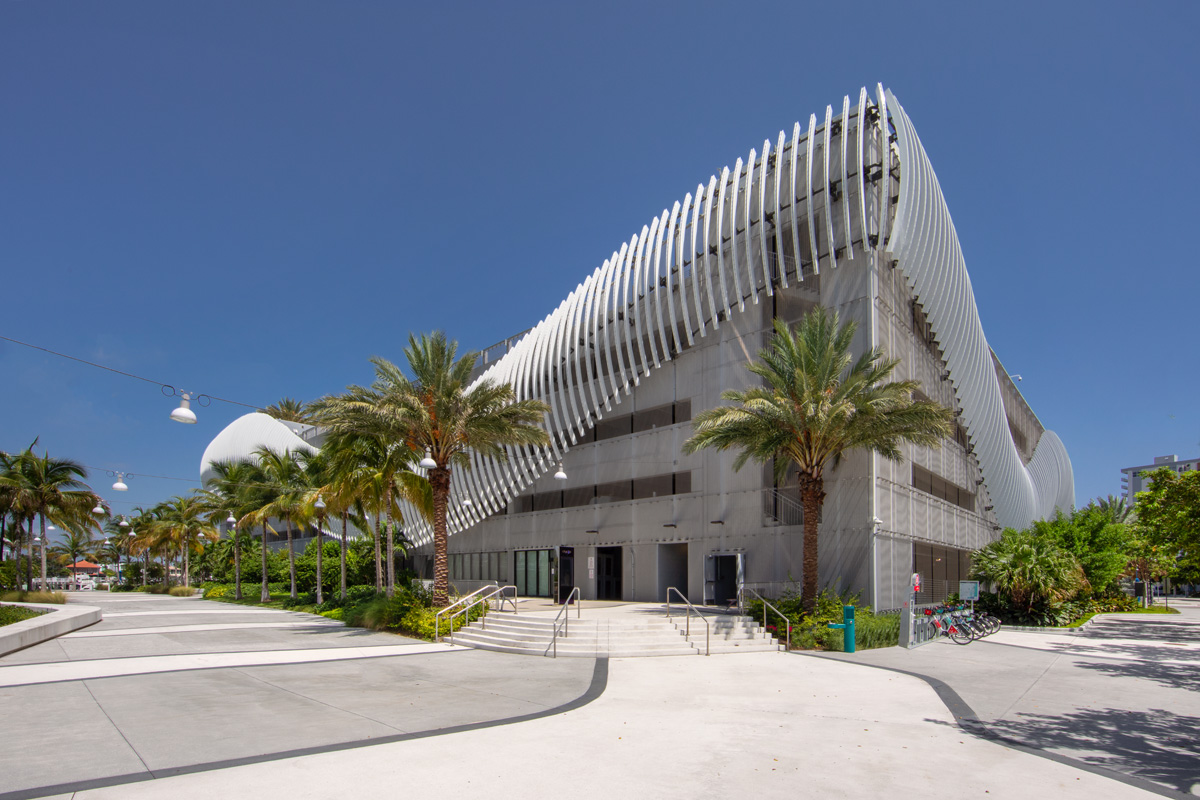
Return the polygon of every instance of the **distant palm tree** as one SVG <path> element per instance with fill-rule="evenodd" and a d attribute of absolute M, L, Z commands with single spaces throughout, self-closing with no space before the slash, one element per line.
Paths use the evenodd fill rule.
<path fill-rule="evenodd" d="M 181 552 L 184 587 L 190 587 L 190 554 L 203 542 L 213 538 L 218 534 L 215 527 L 206 515 L 207 508 L 203 496 L 194 493 L 189 495 L 173 497 L 160 506 L 158 529 L 163 541 L 171 543 Z"/>
<path fill-rule="evenodd" d="M 208 480 L 206 500 L 210 522 L 218 525 L 232 515 L 236 521 L 231 532 L 235 579 L 235 600 L 243 599 L 241 583 L 241 557 L 243 520 L 256 509 L 255 493 L 261 490 L 259 484 L 261 472 L 254 463 L 246 461 L 233 462 L 219 462 L 212 464 L 213 476 Z"/>
<path fill-rule="evenodd" d="M 434 605 L 444 606 L 448 603 L 447 510 L 452 468 L 470 469 L 471 452 L 498 460 L 508 459 L 507 447 L 544 447 L 551 441 L 541 425 L 550 406 L 538 399 L 516 400 L 512 386 L 481 378 L 469 391 L 468 384 L 478 356 L 471 352 L 457 359 L 457 344 L 440 332 L 418 338 L 411 335 L 405 353 L 413 378 L 384 358 L 372 358 L 376 376 L 371 388 L 349 386 L 344 394 L 317 402 L 317 418 L 335 434 L 367 435 L 388 443 L 403 444 L 416 459 L 427 452 L 436 465 L 428 471 L 433 511 L 434 545 Z"/>
<path fill-rule="evenodd" d="M 31 521 L 36 516 L 40 521 L 43 546 L 41 556 L 41 589 L 46 590 L 46 530 L 47 520 L 65 529 L 72 529 L 95 524 L 90 511 L 98 499 L 83 480 L 87 477 L 87 470 L 74 460 L 50 458 L 48 452 L 39 457 L 32 451 L 36 441 L 29 448 L 7 459 L 7 466 L 0 475 L 0 485 L 9 497 L 9 502 Z"/>
<path fill-rule="evenodd" d="M 331 484 L 331 495 L 351 491 L 375 517 L 375 530 L 378 582 L 386 581 L 386 596 L 393 596 L 395 584 L 395 523 L 404 521 L 399 501 L 405 500 L 427 520 L 432 520 L 432 492 L 428 479 L 411 470 L 412 452 L 404 443 L 391 443 L 377 435 L 346 433 L 331 433 L 321 448 L 328 455 L 328 474 Z M 379 542 L 381 529 L 387 536 L 386 569 L 380 568 Z"/>
<path fill-rule="evenodd" d="M 312 416 L 308 405 L 289 397 L 284 397 L 279 401 L 264 408 L 263 412 L 281 421 L 297 422 L 311 424 Z"/>
<path fill-rule="evenodd" d="M 307 493 L 312 489 L 297 454 L 289 450 L 278 452 L 268 448 L 259 448 L 254 452 L 262 472 L 262 481 L 266 484 L 272 499 L 255 512 L 255 518 L 262 523 L 271 518 L 282 519 L 285 526 L 289 559 L 290 597 L 297 598 L 294 541 L 292 527 L 292 521 L 301 522 L 305 520 Z"/>
<path fill-rule="evenodd" d="M 737 405 L 716 407 L 696 415 L 693 436 L 684 443 L 682 452 L 690 454 L 706 448 L 739 450 L 733 465 L 736 471 L 751 460 L 761 463 L 774 462 L 776 480 L 783 480 L 791 463 L 798 468 L 803 514 L 803 557 L 802 604 L 808 615 L 814 611 L 818 586 L 818 524 L 825 495 L 824 478 L 827 463 L 836 465 L 845 451 L 867 449 L 895 462 L 903 458 L 902 444 L 935 447 L 953 431 L 953 411 L 931 402 L 911 399 L 919 381 L 888 381 L 899 360 L 887 358 L 879 347 L 867 351 L 855 361 L 850 352 L 856 324 L 840 325 L 838 314 L 817 307 L 793 329 L 776 319 L 771 344 L 746 366 L 769 385 L 723 392 L 722 398 Z"/>
<path fill-rule="evenodd" d="M 65 536 L 58 544 L 51 547 L 50 552 L 59 557 L 64 566 L 69 566 L 72 573 L 72 584 L 77 586 L 77 563 L 83 559 L 94 557 L 97 550 L 97 543 L 93 537 L 90 530 L 83 528 L 72 528 L 65 531 Z"/>

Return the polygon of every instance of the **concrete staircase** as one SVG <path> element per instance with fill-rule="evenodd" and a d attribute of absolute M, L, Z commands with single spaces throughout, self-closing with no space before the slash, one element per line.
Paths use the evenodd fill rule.
<path fill-rule="evenodd" d="M 557 643 L 557 655 L 561 657 L 637 657 L 705 654 L 705 625 L 693 616 L 691 642 L 684 637 L 685 623 L 684 617 L 624 617 L 610 616 L 587 618 L 571 618 L 567 637 L 560 632 Z M 492 612 L 485 621 L 477 621 L 455 633 L 453 643 L 480 649 L 527 655 L 550 656 L 555 651 L 552 647 L 554 620 L 547 616 L 523 616 Z M 729 616 L 706 616 L 711 625 L 711 653 L 724 653 L 775 651 L 780 649 L 780 644 L 748 618 Z"/>

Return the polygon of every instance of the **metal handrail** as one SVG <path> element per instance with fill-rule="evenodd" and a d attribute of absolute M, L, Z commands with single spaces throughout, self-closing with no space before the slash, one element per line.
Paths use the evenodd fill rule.
<path fill-rule="evenodd" d="M 764 604 L 763 613 L 763 626 L 765 631 L 767 624 L 767 608 L 773 611 L 786 622 L 787 628 L 787 650 L 790 651 L 790 642 L 792 627 L 791 620 L 777 608 L 763 597 L 756 589 L 743 586 L 739 587 L 738 598 L 738 606 L 740 614 L 744 614 L 744 592 L 750 592 Z"/>
<path fill-rule="evenodd" d="M 557 658 L 557 642 L 559 626 L 559 618 L 563 617 L 563 622 L 562 626 L 564 639 L 569 636 L 569 609 L 572 598 L 574 598 L 577 612 L 577 619 L 581 617 L 581 594 L 580 587 L 576 586 L 564 601 L 562 607 L 555 618 L 552 633 L 552 640 L 550 649 L 552 649 L 553 657 Z"/>
<path fill-rule="evenodd" d="M 482 587 L 462 597 L 458 600 L 446 606 L 435 613 L 435 643 L 439 638 L 439 622 L 443 614 L 448 613 L 457 607 L 469 601 L 473 597 L 481 593 L 489 590 L 495 587 L 495 583 L 491 585 Z"/>
<path fill-rule="evenodd" d="M 471 608 L 481 604 L 487 604 L 490 599 L 499 595 L 501 599 L 500 604 L 502 608 L 505 597 L 505 590 L 512 589 L 514 599 L 516 595 L 516 587 L 511 585 L 503 586 L 494 586 L 484 587 L 479 591 L 490 589 L 487 593 L 481 595 L 470 603 L 452 614 L 449 619 L 450 624 L 449 643 L 453 645 L 454 625 L 454 619 L 461 614 L 469 614 Z M 486 630 L 486 613 L 480 618 L 482 630 Z M 515 598 L 513 604 L 514 613 L 516 613 Z M 435 626 L 435 637 L 437 632 Z"/>
<path fill-rule="evenodd" d="M 685 640 L 690 643 L 690 619 L 693 612 L 706 624 L 706 656 L 710 655 L 710 646 L 711 626 L 707 619 L 700 613 L 676 587 L 668 587 L 666 599 L 667 609 L 667 619 L 671 620 L 671 592 L 675 592 L 687 607 L 687 616 L 685 626 Z"/>

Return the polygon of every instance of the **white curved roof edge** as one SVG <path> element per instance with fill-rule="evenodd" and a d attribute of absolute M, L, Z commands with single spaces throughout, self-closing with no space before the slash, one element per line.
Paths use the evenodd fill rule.
<path fill-rule="evenodd" d="M 1068 455 L 1059 437 L 1047 429 L 1041 437 L 1029 465 L 1024 465 L 1009 431 L 1002 396 L 955 228 L 933 169 L 908 116 L 889 89 L 887 96 L 889 111 L 896 128 L 898 153 L 902 167 L 899 198 L 886 252 L 898 260 L 939 341 L 983 477 L 997 510 L 997 520 L 1002 526 L 1022 528 L 1034 520 L 1052 515 L 1056 507 L 1068 509 L 1074 505 L 1073 473 Z"/>
<path fill-rule="evenodd" d="M 515 448 L 508 463 L 472 456 L 472 469 L 454 471 L 448 525 L 450 534 L 466 528 L 493 513 L 556 464 L 572 443 L 651 371 L 672 358 L 670 340 L 679 341 L 675 320 L 685 320 L 687 342 L 713 328 L 773 292 L 768 255 L 761 234 L 764 219 L 786 213 L 792 218 L 793 253 L 801 253 L 797 210 L 803 200 L 812 238 L 818 233 L 813 219 L 814 176 L 812 146 L 818 132 L 814 114 L 805 133 L 798 122 L 789 138 L 781 131 L 774 153 L 766 140 L 759 160 L 752 151 L 742 171 L 719 170 L 723 178 L 701 183 L 668 213 L 666 209 L 585 279 L 568 298 L 479 376 L 512 383 L 519 399 L 559 396 L 545 422 L 553 443 L 546 453 Z M 983 333 L 956 234 L 928 159 L 899 103 L 879 85 L 876 108 L 896 122 L 902 189 L 890 238 L 869 244 L 867 234 L 880 232 L 889 216 L 887 180 L 865 190 L 863 180 L 841 181 L 840 201 L 834 197 L 828 169 L 820 173 L 821 208 L 827 221 L 835 214 L 858 229 L 864 249 L 883 251 L 900 260 L 945 350 L 946 359 L 983 474 L 1003 525 L 1021 526 L 1073 504 L 1073 480 L 1069 458 L 1057 435 L 1045 431 L 1028 466 L 1022 464 L 1008 429 L 992 358 Z M 839 116 L 827 107 L 823 135 L 828 143 L 831 124 L 838 127 L 842 154 L 853 162 L 853 174 L 863 176 L 872 153 L 888 149 L 886 127 L 877 121 L 862 125 L 869 97 L 864 87 L 855 105 L 845 96 Z M 592 353 L 613 355 L 612 363 L 594 380 L 580 380 Z M 431 526 L 419 521 L 410 525 L 411 539 L 420 546 L 432 538 Z M 813 272 L 836 266 L 835 253 L 803 266 Z M 712 256 L 709 245 L 729 241 L 728 264 L 723 246 Z M 868 193 L 880 215 L 868 216 Z M 782 286 L 787 286 L 787 270 L 776 270 Z M 778 246 L 784 226 L 776 225 L 773 233 Z M 648 356 L 643 331 L 651 342 Z M 406 518 L 419 520 L 408 508 Z"/>
<path fill-rule="evenodd" d="M 210 465 L 222 461 L 251 460 L 256 449 L 265 447 L 280 452 L 285 450 L 314 452 L 318 449 L 302 439 L 285 423 L 261 412 L 251 412 L 240 417 L 225 427 L 206 447 L 200 463 L 200 476 L 202 483 L 206 483 L 214 474 Z"/>

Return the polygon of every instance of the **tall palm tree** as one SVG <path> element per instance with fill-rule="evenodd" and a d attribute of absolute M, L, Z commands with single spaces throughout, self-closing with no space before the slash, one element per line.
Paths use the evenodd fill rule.
<path fill-rule="evenodd" d="M 328 455 L 328 475 L 331 482 L 337 481 L 337 487 L 331 494 L 352 489 L 366 508 L 375 515 L 375 530 L 378 582 L 386 582 L 386 595 L 394 595 L 395 579 L 395 533 L 398 522 L 404 523 L 400 500 L 406 501 L 427 520 L 432 520 L 433 509 L 431 488 L 428 479 L 411 470 L 412 452 L 403 442 L 390 442 L 382 436 L 363 433 L 353 434 L 343 432 L 330 434 L 321 450 Z M 386 533 L 386 568 L 380 568 L 380 532 Z"/>
<path fill-rule="evenodd" d="M 256 509 L 254 499 L 259 487 L 260 472 L 253 463 L 245 461 L 233 462 L 219 462 L 212 465 L 214 474 L 207 484 L 207 500 L 210 521 L 218 525 L 232 515 L 235 521 L 231 534 L 233 553 L 235 581 L 235 600 L 243 599 L 241 583 L 241 549 L 244 537 L 242 533 L 247 516 Z"/>
<path fill-rule="evenodd" d="M 312 420 L 312 415 L 308 406 L 300 401 L 289 397 L 284 397 L 279 401 L 264 408 L 262 412 L 281 421 L 287 421 L 311 424 Z"/>
<path fill-rule="evenodd" d="M 478 356 L 471 352 L 457 359 L 457 344 L 440 332 L 418 337 L 410 336 L 405 352 L 413 378 L 409 378 L 400 368 L 383 358 L 372 358 L 376 377 L 371 387 L 348 386 L 346 393 L 316 403 L 317 416 L 332 432 L 373 436 L 384 442 L 405 445 L 413 454 L 427 453 L 436 465 L 428 470 L 433 510 L 434 546 L 434 605 L 441 606 L 448 604 L 447 536 L 447 508 L 452 468 L 470 469 L 471 452 L 498 460 L 507 459 L 507 447 L 544 447 L 551 441 L 540 425 L 550 407 L 539 399 L 516 400 L 512 386 L 481 378 L 468 391 L 468 383 Z"/>
<path fill-rule="evenodd" d="M 66 529 L 94 523 L 90 510 L 98 500 L 84 481 L 88 471 L 81 465 L 73 460 L 51 458 L 47 451 L 41 457 L 32 452 L 36 442 L 9 460 L 8 468 L 0 476 L 0 486 L 5 488 L 13 506 L 19 508 L 28 519 L 39 518 L 41 528 L 41 540 L 45 543 L 47 520 Z M 41 556 L 41 589 L 46 590 L 46 549 L 43 545 Z"/>
<path fill-rule="evenodd" d="M 796 466 L 803 510 L 803 558 L 802 603 L 807 614 L 814 611 L 818 586 L 818 526 L 825 493 L 823 488 L 826 464 L 836 465 L 847 450 L 866 449 L 895 462 L 903 458 L 902 444 L 935 447 L 953 431 L 953 412 L 932 402 L 911 399 L 919 381 L 888 381 L 899 360 L 887 358 L 879 347 L 866 351 L 855 362 L 850 351 L 856 323 L 839 324 L 838 314 L 817 307 L 793 329 L 776 319 L 773 340 L 747 367 L 752 374 L 765 380 L 768 385 L 723 392 L 722 398 L 736 404 L 703 411 L 694 418 L 694 435 L 683 444 L 683 452 L 690 454 L 706 448 L 739 450 L 733 466 L 736 471 L 751 460 L 764 464 L 773 460 L 776 480 L 783 480 L 791 463 Z"/>
<path fill-rule="evenodd" d="M 283 519 L 286 531 L 289 562 L 290 594 L 293 599 L 297 597 L 294 542 L 292 522 L 306 522 L 306 502 L 309 490 L 313 488 L 310 484 L 297 454 L 289 450 L 278 452 L 266 447 L 254 451 L 262 472 L 262 478 L 273 497 L 271 501 L 260 507 L 254 514 L 261 523 L 270 518 Z"/>
<path fill-rule="evenodd" d="M 190 587 L 190 556 L 193 550 L 204 541 L 215 537 L 217 533 L 214 525 L 207 517 L 207 508 L 204 496 L 195 493 L 185 496 L 177 496 L 170 499 L 161 506 L 158 529 L 164 542 L 170 542 L 181 552 L 184 587 Z"/>

